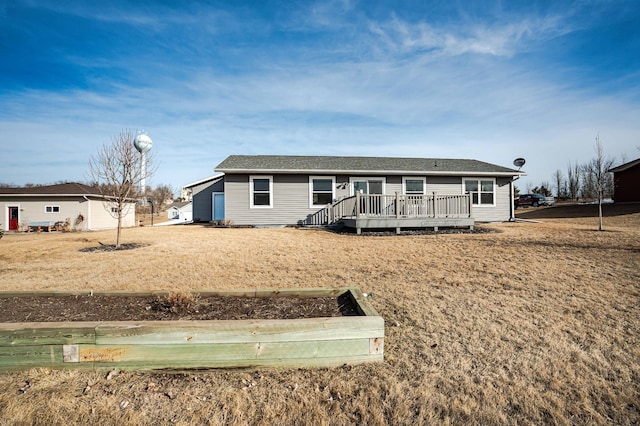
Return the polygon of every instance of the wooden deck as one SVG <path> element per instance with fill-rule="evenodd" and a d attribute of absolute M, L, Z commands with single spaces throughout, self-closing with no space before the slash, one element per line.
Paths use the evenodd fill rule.
<path fill-rule="evenodd" d="M 475 221 L 472 215 L 472 207 L 470 195 L 408 195 L 397 193 L 393 195 L 361 194 L 339 200 L 306 219 L 304 225 L 328 226 L 340 223 L 347 227 L 355 229 L 359 235 L 363 229 L 383 229 L 394 228 L 398 234 L 404 228 L 432 228 L 437 231 L 440 227 L 466 227 L 473 228 Z"/>

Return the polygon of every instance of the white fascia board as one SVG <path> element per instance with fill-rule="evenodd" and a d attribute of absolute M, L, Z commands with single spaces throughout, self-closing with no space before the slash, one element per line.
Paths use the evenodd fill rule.
<path fill-rule="evenodd" d="M 182 186 L 182 188 L 187 188 L 195 186 L 206 182 L 215 180 L 223 177 L 225 173 L 216 173 L 218 174 L 196 181 Z"/>

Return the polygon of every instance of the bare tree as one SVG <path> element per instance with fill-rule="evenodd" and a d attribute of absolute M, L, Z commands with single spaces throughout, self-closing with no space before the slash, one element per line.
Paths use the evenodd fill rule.
<path fill-rule="evenodd" d="M 560 169 L 558 169 L 554 172 L 553 177 L 557 192 L 556 191 L 556 196 L 559 200 L 564 195 L 563 190 L 564 178 Z"/>
<path fill-rule="evenodd" d="M 164 211 L 168 201 L 173 201 L 173 196 L 174 192 L 170 185 L 162 184 L 153 189 L 150 193 L 155 207 L 156 214 L 160 213 Z"/>
<path fill-rule="evenodd" d="M 90 180 L 97 183 L 100 192 L 106 199 L 105 207 L 110 214 L 117 219 L 117 227 L 116 248 L 120 248 L 120 240 L 123 216 L 128 213 L 128 209 L 132 208 L 130 203 L 136 195 L 136 189 L 144 178 L 141 163 L 141 156 L 134 146 L 134 134 L 129 130 L 124 130 L 111 138 L 111 143 L 103 146 L 89 161 L 89 170 Z M 151 176 L 155 170 L 153 166 L 152 155 L 147 154 L 146 178 Z"/>
<path fill-rule="evenodd" d="M 580 183 L 581 167 L 576 163 L 574 167 L 569 162 L 568 169 L 568 175 L 567 179 L 568 183 L 568 196 L 572 199 L 577 201 L 580 189 Z"/>
<path fill-rule="evenodd" d="M 602 202 L 608 183 L 608 171 L 613 165 L 613 159 L 605 156 L 603 147 L 599 135 L 597 135 L 594 150 L 595 148 L 596 155 L 586 166 L 593 181 L 594 189 L 598 200 L 599 222 L 598 230 L 603 231 Z"/>

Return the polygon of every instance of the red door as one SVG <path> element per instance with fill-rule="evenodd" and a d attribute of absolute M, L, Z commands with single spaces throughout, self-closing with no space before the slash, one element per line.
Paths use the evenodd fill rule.
<path fill-rule="evenodd" d="M 18 228 L 18 214 L 19 212 L 18 207 L 8 207 L 9 209 L 9 225 L 8 230 L 13 231 L 17 230 Z"/>

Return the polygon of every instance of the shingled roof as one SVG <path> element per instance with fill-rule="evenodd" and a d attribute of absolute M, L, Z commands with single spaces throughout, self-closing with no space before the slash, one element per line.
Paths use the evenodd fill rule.
<path fill-rule="evenodd" d="M 527 174 L 520 171 L 476 160 L 466 159 L 416 158 L 374 157 L 327 156 L 289 156 L 267 155 L 230 155 L 214 169 L 228 174 L 233 173 L 342 173 L 349 174 L 368 173 L 395 175 L 401 174 L 406 175 L 418 174 L 427 175 L 473 175 L 510 176 Z"/>
<path fill-rule="evenodd" d="M 31 195 L 45 195 L 68 196 L 79 196 L 86 195 L 101 196 L 98 188 L 93 187 L 78 183 L 64 183 L 62 184 L 27 187 L 12 188 L 6 187 L 0 187 L 0 194 Z"/>

